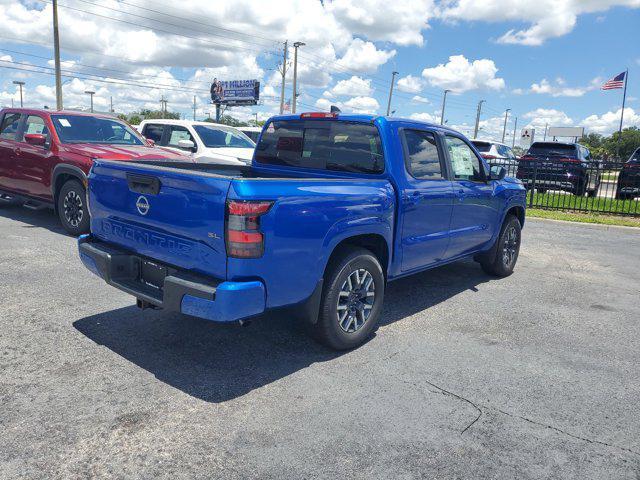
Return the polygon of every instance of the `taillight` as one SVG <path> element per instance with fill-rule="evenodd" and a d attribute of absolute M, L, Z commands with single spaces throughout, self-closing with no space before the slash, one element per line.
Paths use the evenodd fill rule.
<path fill-rule="evenodd" d="M 558 160 L 559 162 L 568 163 L 573 163 L 578 164 L 582 163 L 580 160 L 572 158 L 559 158 Z"/>
<path fill-rule="evenodd" d="M 523 155 L 525 156 L 520 157 L 520 160 L 527 161 L 535 160 L 535 157 L 527 155 Z"/>
<path fill-rule="evenodd" d="M 268 212 L 273 204 L 271 201 L 239 201 L 229 200 L 227 203 L 227 232 L 226 239 L 227 255 L 231 257 L 242 258 L 257 258 L 261 257 L 264 251 L 264 236 L 260 229 L 260 216 Z"/>
<path fill-rule="evenodd" d="M 334 112 L 305 112 L 300 115 L 300 118 L 336 118 L 338 117 L 338 113 Z"/>
<path fill-rule="evenodd" d="M 480 155 L 485 159 L 490 160 L 490 159 L 494 159 L 499 158 L 493 155 L 483 154 Z"/>

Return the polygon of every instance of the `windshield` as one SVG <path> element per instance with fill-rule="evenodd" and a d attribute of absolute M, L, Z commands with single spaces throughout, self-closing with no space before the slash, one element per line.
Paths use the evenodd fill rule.
<path fill-rule="evenodd" d="M 640 163 L 640 148 L 638 148 L 631 156 L 627 163 Z"/>
<path fill-rule="evenodd" d="M 474 145 L 479 152 L 484 153 L 489 152 L 491 149 L 491 145 L 489 142 L 485 142 L 472 140 L 473 145 Z"/>
<path fill-rule="evenodd" d="M 572 156 L 577 157 L 577 153 L 575 145 L 549 142 L 549 143 L 536 142 L 532 144 L 527 153 L 532 155 L 553 156 Z"/>
<path fill-rule="evenodd" d="M 206 147 L 211 148 L 255 148 L 255 144 L 245 135 L 239 131 L 218 126 L 196 125 L 193 127 Z"/>
<path fill-rule="evenodd" d="M 264 131 L 256 150 L 255 160 L 259 163 L 294 167 L 369 173 L 380 173 L 385 169 L 381 143 L 377 128 L 370 124 L 328 120 L 287 120 L 271 122 Z"/>
<path fill-rule="evenodd" d="M 89 143 L 123 145 L 145 145 L 139 137 L 135 131 L 127 125 L 114 119 L 79 115 L 52 115 L 51 118 L 59 138 L 62 143 Z"/>

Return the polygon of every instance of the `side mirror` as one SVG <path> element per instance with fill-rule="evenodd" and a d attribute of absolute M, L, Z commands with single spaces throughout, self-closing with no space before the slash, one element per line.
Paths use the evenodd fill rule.
<path fill-rule="evenodd" d="M 25 134 L 24 137 L 24 141 L 29 144 L 31 145 L 40 146 L 44 146 L 46 143 L 46 136 L 42 134 Z"/>
<path fill-rule="evenodd" d="M 183 139 L 178 141 L 178 147 L 182 149 L 193 151 L 195 147 L 195 145 L 193 141 L 185 139 Z"/>
<path fill-rule="evenodd" d="M 152 147 L 156 145 L 155 141 L 151 139 L 145 137 L 145 139 L 148 145 Z"/>
<path fill-rule="evenodd" d="M 505 167 L 496 165 L 496 166 L 491 167 L 489 178 L 489 180 L 501 180 L 505 178 L 507 173 L 507 171 Z"/>

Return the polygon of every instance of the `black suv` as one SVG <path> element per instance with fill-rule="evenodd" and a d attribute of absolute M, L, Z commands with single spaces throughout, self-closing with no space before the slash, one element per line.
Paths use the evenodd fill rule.
<path fill-rule="evenodd" d="M 636 197 L 640 197 L 640 147 L 634 152 L 629 159 L 623 166 L 619 174 L 616 193 L 616 199 L 632 199 Z"/>
<path fill-rule="evenodd" d="M 534 142 L 525 155 L 520 158 L 516 175 L 524 183 L 527 188 L 534 186 L 539 193 L 543 193 L 549 190 L 561 190 L 582 196 L 586 194 L 592 197 L 596 196 L 600 186 L 601 176 L 601 170 L 599 162 L 592 160 L 589 150 L 580 144 L 574 143 L 546 142 Z"/>

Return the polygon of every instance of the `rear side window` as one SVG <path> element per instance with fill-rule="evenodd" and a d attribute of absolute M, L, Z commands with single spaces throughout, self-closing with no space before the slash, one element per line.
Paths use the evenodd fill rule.
<path fill-rule="evenodd" d="M 146 124 L 143 129 L 142 133 L 144 137 L 153 141 L 158 144 L 161 142 L 164 128 L 163 125 L 151 124 Z"/>
<path fill-rule="evenodd" d="M 442 169 L 436 141 L 434 134 L 430 132 L 414 130 L 404 130 L 403 134 L 407 150 L 407 157 L 405 161 L 407 169 L 412 176 L 419 179 L 438 179 L 442 178 Z"/>
<path fill-rule="evenodd" d="M 21 113 L 6 113 L 0 125 L 0 138 L 10 140 L 17 140 L 17 135 L 20 122 Z"/>
<path fill-rule="evenodd" d="M 168 146 L 179 148 L 179 141 L 183 140 L 187 140 L 192 141 L 195 146 L 195 141 L 190 133 L 187 128 L 180 126 L 170 126 L 171 130 L 170 137 L 168 141 Z"/>
<path fill-rule="evenodd" d="M 380 173 L 384 171 L 384 162 L 381 142 L 377 128 L 370 124 L 330 120 L 306 120 L 273 121 L 266 128 L 256 149 L 255 161 L 262 164 L 352 172 L 371 173 Z"/>

